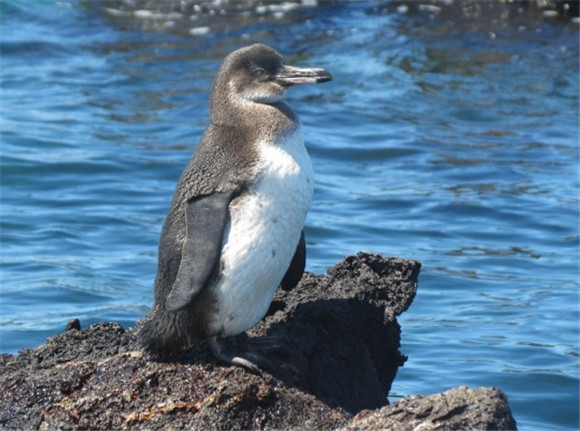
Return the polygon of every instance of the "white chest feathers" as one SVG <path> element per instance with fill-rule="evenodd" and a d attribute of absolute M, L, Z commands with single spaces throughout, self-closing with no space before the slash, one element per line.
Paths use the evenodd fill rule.
<path fill-rule="evenodd" d="M 313 191 L 313 171 L 311 161 L 304 145 L 301 129 L 299 129 L 279 142 L 260 142 L 258 170 L 259 175 L 254 185 L 230 205 L 230 222 L 225 231 L 221 262 L 222 273 L 215 287 L 218 309 L 210 325 L 217 335 L 230 336 L 238 334 L 256 325 L 267 311 L 275 292 L 286 272 L 296 250 L 311 202 Z"/>

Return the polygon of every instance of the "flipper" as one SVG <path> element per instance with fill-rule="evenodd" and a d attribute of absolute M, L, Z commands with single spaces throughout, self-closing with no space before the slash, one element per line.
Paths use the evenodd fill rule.
<path fill-rule="evenodd" d="M 207 283 L 220 259 L 223 234 L 227 222 L 229 204 L 234 195 L 234 191 L 224 193 L 214 193 L 210 195 L 197 197 L 187 202 L 185 209 L 186 235 L 182 249 L 180 265 L 175 281 L 165 303 L 166 310 L 177 311 L 187 306 Z"/>
<path fill-rule="evenodd" d="M 280 286 L 283 290 L 288 291 L 294 288 L 298 283 L 302 277 L 304 272 L 306 257 L 306 248 L 304 232 L 302 231 L 299 243 L 296 250 L 289 267 L 286 273 L 283 278 Z"/>

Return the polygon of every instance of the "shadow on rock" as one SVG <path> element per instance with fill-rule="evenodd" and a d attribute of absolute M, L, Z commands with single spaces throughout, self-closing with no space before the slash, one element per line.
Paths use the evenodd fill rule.
<path fill-rule="evenodd" d="M 276 349 L 270 349 L 271 367 L 267 370 L 285 383 L 313 395 L 331 407 L 339 407 L 353 414 L 365 409 L 374 409 L 387 404 L 387 396 L 398 369 L 407 359 L 399 352 L 400 342 L 400 328 L 395 317 L 408 308 L 415 295 L 420 266 L 418 262 L 395 259 L 385 259 L 378 256 L 361 253 L 355 257 L 349 257 L 329 271 L 329 276 L 306 275 L 298 286 L 291 292 L 278 291 L 269 314 L 250 334 L 260 338 L 248 340 L 250 345 L 256 342 L 282 346 L 281 355 L 276 355 Z"/>

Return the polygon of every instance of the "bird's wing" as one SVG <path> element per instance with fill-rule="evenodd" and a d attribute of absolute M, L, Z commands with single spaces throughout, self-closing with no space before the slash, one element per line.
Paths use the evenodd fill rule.
<path fill-rule="evenodd" d="M 177 311 L 187 306 L 207 283 L 219 262 L 220 258 L 223 235 L 228 218 L 228 207 L 235 194 L 235 190 L 223 193 L 213 193 L 209 195 L 195 197 L 187 202 L 185 208 L 186 236 L 183 244 L 179 269 L 174 283 L 165 304 L 168 311 Z"/>
<path fill-rule="evenodd" d="M 301 278 L 304 272 L 306 256 L 306 249 L 304 232 L 302 231 L 299 243 L 297 247 L 294 255 L 287 271 L 283 278 L 280 286 L 283 290 L 288 291 L 292 289 L 297 285 Z"/>

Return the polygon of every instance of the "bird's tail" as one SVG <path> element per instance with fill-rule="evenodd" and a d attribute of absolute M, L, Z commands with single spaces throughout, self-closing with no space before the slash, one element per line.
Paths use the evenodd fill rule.
<path fill-rule="evenodd" d="M 199 342 L 193 336 L 193 332 L 186 323 L 188 319 L 184 319 L 181 313 L 169 313 L 157 306 L 137 325 L 139 326 L 137 335 L 139 346 L 146 352 L 153 355 L 162 357 L 172 354 L 189 347 Z"/>

